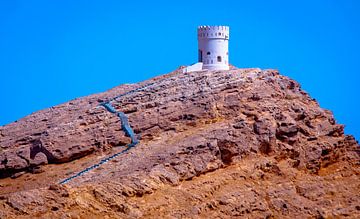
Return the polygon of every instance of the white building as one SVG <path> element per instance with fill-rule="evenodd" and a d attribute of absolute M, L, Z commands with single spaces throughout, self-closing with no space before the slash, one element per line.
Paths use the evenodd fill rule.
<path fill-rule="evenodd" d="M 229 26 L 199 26 L 197 30 L 198 36 L 198 63 L 196 63 L 183 69 L 184 73 L 188 72 L 206 70 L 206 69 L 211 70 L 229 70 L 228 42 L 229 40 Z"/>
<path fill-rule="evenodd" d="M 216 70 L 229 70 L 228 42 L 229 40 L 229 26 L 200 26 L 197 31 L 198 33 L 198 61 L 203 63 L 203 69 Z"/>

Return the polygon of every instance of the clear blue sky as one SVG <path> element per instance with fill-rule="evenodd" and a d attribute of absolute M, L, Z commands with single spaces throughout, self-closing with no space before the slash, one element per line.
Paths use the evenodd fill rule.
<path fill-rule="evenodd" d="M 359 68 L 360 58 L 360 0 L 308 0 L 296 1 L 282 0 L 228 1 L 224 0 L 190 1 L 131 1 L 51 0 L 45 1 L 31 0 L 0 0 L 0 90 L 1 94 L 0 125 L 6 124 L 38 110 L 62 103 L 75 98 L 103 91 L 123 83 L 138 82 L 173 70 L 179 66 L 194 63 L 197 58 L 197 48 L 196 29 L 198 25 L 227 25 L 231 26 L 230 41 L 230 62 L 238 67 L 276 68 L 286 75 L 300 82 L 303 88 L 320 102 L 321 107 L 332 110 L 338 122 L 346 125 L 346 133 L 352 133 L 360 140 L 360 94 L 359 90 L 360 74 Z"/>

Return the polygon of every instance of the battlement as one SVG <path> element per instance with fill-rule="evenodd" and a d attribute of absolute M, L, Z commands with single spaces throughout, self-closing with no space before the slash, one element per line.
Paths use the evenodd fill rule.
<path fill-rule="evenodd" d="M 229 27 L 227 26 L 199 26 L 197 30 L 198 34 L 198 38 L 214 38 L 229 39 Z"/>
<path fill-rule="evenodd" d="M 212 30 L 210 29 L 219 30 L 229 30 L 229 26 L 221 26 L 223 25 L 217 26 L 218 25 L 212 26 L 206 25 L 204 26 L 198 26 L 198 30 Z"/>

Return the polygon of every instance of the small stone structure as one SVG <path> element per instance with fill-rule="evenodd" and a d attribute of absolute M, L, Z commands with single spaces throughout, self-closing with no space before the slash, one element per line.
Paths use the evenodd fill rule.
<path fill-rule="evenodd" d="M 197 31 L 198 35 L 198 61 L 203 63 L 203 69 L 216 70 L 229 70 L 228 42 L 229 42 L 229 26 L 200 26 Z"/>
<path fill-rule="evenodd" d="M 198 38 L 198 63 L 196 63 L 183 69 L 183 73 L 203 70 L 229 70 L 229 57 L 228 53 L 229 31 L 229 26 L 199 26 L 197 30 Z"/>

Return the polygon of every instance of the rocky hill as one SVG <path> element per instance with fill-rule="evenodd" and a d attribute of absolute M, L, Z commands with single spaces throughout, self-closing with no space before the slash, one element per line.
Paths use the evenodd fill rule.
<path fill-rule="evenodd" d="M 126 84 L 102 93 L 78 99 L 34 113 L 16 122 L 0 127 L 0 218 L 177 218 L 328 218 L 339 217 L 360 218 L 359 146 L 353 137 L 343 133 L 343 125 L 337 124 L 331 112 L 320 108 L 317 102 L 301 89 L 297 82 L 279 74 L 276 70 L 244 69 L 234 69 L 227 71 L 203 71 L 183 74 L 180 69 L 171 73 L 136 84 Z M 128 120 L 128 127 L 120 115 L 121 111 Z M 103 103 L 110 103 L 114 110 L 104 107 Z M 134 147 L 128 147 L 132 142 L 131 137 L 137 141 Z"/>

